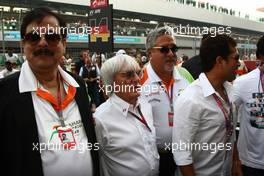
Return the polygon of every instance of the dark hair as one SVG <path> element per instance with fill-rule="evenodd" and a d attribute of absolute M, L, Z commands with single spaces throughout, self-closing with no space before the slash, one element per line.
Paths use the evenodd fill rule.
<path fill-rule="evenodd" d="M 236 47 L 237 44 L 236 43 L 234 39 L 224 34 L 220 34 L 222 35 L 217 35 L 214 37 L 208 37 L 204 40 L 203 41 L 201 45 L 200 50 L 201 63 L 203 72 L 207 72 L 211 70 L 214 66 L 216 62 L 216 58 L 219 56 L 220 56 L 225 59 L 232 53 L 231 49 Z"/>
<path fill-rule="evenodd" d="M 26 30 L 27 26 L 33 22 L 41 23 L 44 17 L 48 16 L 52 16 L 56 18 L 58 20 L 60 28 L 61 26 L 62 28 L 60 32 L 61 32 L 61 36 L 64 38 L 68 37 L 67 36 L 67 30 L 63 30 L 66 28 L 66 24 L 64 20 L 57 14 L 50 9 L 51 8 L 45 7 L 38 7 L 40 8 L 36 8 L 26 14 L 23 19 L 22 22 L 20 32 L 22 40 L 23 39 L 26 33 Z"/>
<path fill-rule="evenodd" d="M 259 58 L 261 55 L 264 56 L 264 36 L 263 36 L 258 40 L 257 44 L 257 48 L 256 53 L 257 58 Z"/>

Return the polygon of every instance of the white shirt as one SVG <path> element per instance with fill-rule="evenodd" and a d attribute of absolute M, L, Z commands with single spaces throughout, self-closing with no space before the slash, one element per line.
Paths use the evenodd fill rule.
<path fill-rule="evenodd" d="M 152 105 L 153 115 L 154 121 L 154 125 L 156 129 L 156 133 L 157 147 L 160 149 L 164 149 L 166 146 L 166 144 L 171 143 L 172 139 L 172 126 L 169 125 L 168 113 L 171 111 L 169 98 L 164 89 L 161 88 L 159 83 L 162 82 L 162 81 L 152 68 L 151 64 L 148 64 L 146 67 L 147 74 L 147 78 L 143 84 L 142 87 L 142 92 L 141 94 L 143 99 L 144 99 Z M 184 89 L 190 84 L 187 79 L 186 79 L 182 76 L 181 75 L 175 67 L 173 74 L 174 83 L 173 86 L 173 102 L 175 102 L 177 98 Z M 170 98 L 171 96 L 171 90 L 169 90 Z M 143 73 L 146 74 L 146 72 Z"/>
<path fill-rule="evenodd" d="M 217 104 L 213 96 L 214 92 L 218 96 L 226 110 L 230 112 L 230 107 L 219 95 L 212 86 L 204 73 L 201 73 L 198 79 L 193 82 L 190 86 L 185 89 L 175 103 L 175 108 L 172 145 L 172 151 L 174 155 L 174 159 L 177 165 L 181 166 L 193 164 L 196 176 L 215 176 L 230 175 L 232 163 L 232 149 L 234 137 L 234 131 L 230 141 L 226 143 L 226 124 L 224 114 Z M 225 81 L 224 86 L 228 96 L 231 97 L 231 84 Z M 184 145 L 193 145 L 192 148 L 185 148 Z M 236 119 L 233 117 L 234 129 L 235 129 L 235 123 Z M 219 144 L 222 145 L 219 147 L 214 147 Z M 196 149 L 194 145 L 197 145 Z M 226 149 L 223 148 L 225 145 Z"/>
<path fill-rule="evenodd" d="M 0 72 L 0 79 L 12 74 L 19 71 L 20 70 L 14 69 L 11 70 L 13 71 L 10 71 L 5 68 L 5 69 Z"/>
<path fill-rule="evenodd" d="M 255 115 L 251 114 L 251 112 L 264 112 L 263 107 L 264 109 L 264 99 L 262 98 L 258 99 L 253 97 L 258 93 L 263 93 L 262 86 L 260 80 L 260 70 L 257 68 L 249 73 L 237 78 L 234 82 L 234 89 L 233 100 L 236 105 L 241 107 L 239 108 L 240 112 L 240 117 L 239 115 L 241 126 L 240 124 L 240 129 L 238 141 L 238 146 L 239 156 L 242 163 L 243 164 L 249 167 L 255 168 L 262 169 L 264 168 L 264 118 L 259 118 Z"/>
<path fill-rule="evenodd" d="M 22 66 L 20 75 L 19 80 L 19 89 L 20 93 L 27 92 L 31 92 L 37 125 L 38 130 L 39 142 L 42 147 L 41 157 L 44 175 L 47 176 L 92 176 L 92 163 L 90 151 L 85 148 L 88 143 L 86 134 L 82 123 L 80 113 L 76 102 L 74 99 L 63 111 L 63 115 L 66 125 L 71 127 L 73 131 L 76 142 L 76 148 L 71 150 L 63 150 L 63 147 L 60 148 L 61 143 L 56 129 L 54 129 L 55 126 L 60 125 L 59 119 L 57 114 L 50 103 L 36 95 L 37 87 L 37 80 L 28 64 L 27 60 Z M 79 87 L 78 83 L 68 74 L 59 67 L 59 71 L 64 80 L 74 87 Z M 65 86 L 65 90 L 67 93 L 67 86 Z M 48 91 L 43 88 L 43 90 Z"/>
<path fill-rule="evenodd" d="M 132 108 L 132 106 L 114 94 L 107 100 L 107 101 L 97 108 L 94 115 L 96 124 L 95 126 L 97 139 L 100 146 L 100 156 L 101 172 L 105 176 L 154 176 L 158 175 L 159 163 L 159 157 L 156 146 L 155 135 L 155 129 L 153 125 L 151 106 L 146 102 L 139 100 L 138 106 L 139 106 L 146 121 L 151 130 L 151 133 L 146 126 L 128 112 L 129 111 L 139 115 L 136 109 Z"/>
<path fill-rule="evenodd" d="M 11 61 L 9 62 L 15 63 L 18 59 L 18 55 L 13 53 L 11 57 L 6 53 L 5 55 L 6 61 Z"/>

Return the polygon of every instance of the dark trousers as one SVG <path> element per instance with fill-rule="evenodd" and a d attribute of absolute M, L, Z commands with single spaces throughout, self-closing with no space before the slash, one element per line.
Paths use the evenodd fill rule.
<path fill-rule="evenodd" d="M 242 170 L 243 176 L 264 176 L 264 169 L 259 169 L 253 168 L 243 165 L 242 166 Z"/>
<path fill-rule="evenodd" d="M 98 83 L 94 82 L 92 83 L 88 83 L 88 93 L 91 98 L 91 102 L 95 104 L 97 108 L 101 103 L 100 102 L 99 88 Z"/>
<path fill-rule="evenodd" d="M 173 154 L 171 152 L 167 152 L 163 153 L 164 152 L 159 152 L 160 157 L 159 168 L 159 176 L 174 176 L 175 171 L 177 167 L 175 163 L 173 158 Z"/>

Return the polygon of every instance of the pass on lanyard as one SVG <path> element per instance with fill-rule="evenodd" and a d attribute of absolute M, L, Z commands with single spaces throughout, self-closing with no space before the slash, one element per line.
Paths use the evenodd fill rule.
<path fill-rule="evenodd" d="M 132 112 L 128 111 L 128 113 L 129 113 L 133 116 L 143 124 L 145 125 L 147 129 L 151 132 L 151 130 L 146 121 L 141 111 L 139 105 L 137 108 L 139 113 L 141 117 L 138 116 Z"/>
<path fill-rule="evenodd" d="M 228 103 L 230 107 L 230 117 L 229 114 L 224 107 L 221 101 L 218 96 L 214 93 L 213 96 L 215 100 L 216 101 L 219 108 L 220 108 L 224 115 L 225 119 L 226 126 L 226 130 L 227 136 L 228 138 L 232 136 L 233 130 L 232 115 L 232 111 L 231 106 L 232 106 L 230 102 L 229 101 L 228 99 Z"/>

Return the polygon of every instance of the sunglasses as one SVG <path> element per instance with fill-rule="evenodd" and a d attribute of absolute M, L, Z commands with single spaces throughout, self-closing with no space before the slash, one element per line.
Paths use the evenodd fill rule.
<path fill-rule="evenodd" d="M 58 43 L 61 39 L 62 38 L 60 34 L 55 34 L 55 33 L 53 34 L 45 34 L 44 36 L 45 40 L 49 43 L 47 44 L 53 45 L 58 44 Z M 24 37 L 24 41 L 28 42 L 34 44 L 32 43 L 37 43 L 41 40 L 41 36 L 37 33 L 31 32 L 29 33 L 27 33 Z"/>
<path fill-rule="evenodd" d="M 142 74 L 143 74 L 142 71 L 143 70 L 135 71 L 131 70 L 133 71 L 121 72 L 119 72 L 120 74 L 125 75 L 126 78 L 129 79 L 134 78 L 135 74 L 136 75 L 141 78 Z"/>
<path fill-rule="evenodd" d="M 179 49 L 177 45 L 173 45 L 172 47 L 164 46 L 159 46 L 161 47 L 157 46 L 152 48 L 157 49 L 159 49 L 161 53 L 166 54 L 167 54 L 171 51 L 174 53 L 176 53 Z"/>

